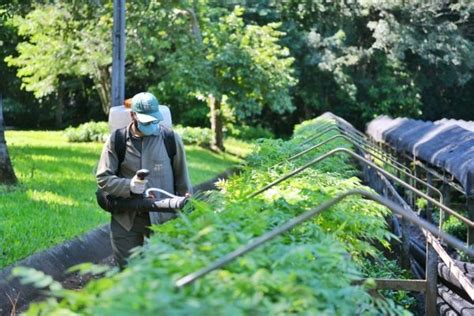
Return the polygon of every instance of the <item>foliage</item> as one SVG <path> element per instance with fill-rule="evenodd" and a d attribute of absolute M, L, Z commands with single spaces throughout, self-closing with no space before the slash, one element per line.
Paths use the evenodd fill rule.
<path fill-rule="evenodd" d="M 410 278 L 410 273 L 402 269 L 396 260 L 390 260 L 382 256 L 375 258 L 371 258 L 371 260 L 364 259 L 364 264 L 361 266 L 365 277 L 370 278 L 393 279 L 403 279 Z M 413 309 L 416 302 L 414 297 L 410 296 L 406 291 L 385 290 L 381 291 L 382 295 L 391 299 L 398 305 L 402 306 L 407 310 Z"/>
<path fill-rule="evenodd" d="M 109 30 L 111 26 L 110 6 L 96 6 L 92 7 L 88 5 L 78 6 L 64 2 L 59 2 L 52 4 L 36 5 L 34 10 L 29 13 L 24 17 L 17 15 L 12 20 L 13 25 L 18 28 L 18 32 L 25 40 L 17 45 L 18 56 L 9 56 L 5 59 L 9 66 L 19 67 L 17 74 L 23 80 L 22 87 L 33 92 L 36 97 L 40 98 L 60 90 L 61 77 L 68 76 L 87 76 L 91 77 L 100 96 L 103 109 L 107 113 L 110 106 L 108 66 L 111 62 L 111 47 L 108 43 L 109 36 Z"/>
<path fill-rule="evenodd" d="M 236 6 L 230 13 L 214 8 L 208 8 L 203 1 L 198 8 L 199 28 L 199 33 L 182 43 L 175 53 L 168 56 L 165 60 L 169 73 L 167 77 L 158 85 L 156 90 L 161 91 L 172 89 L 186 95 L 191 95 L 208 103 L 211 111 L 211 128 L 213 129 L 215 146 L 220 147 L 217 143 L 222 140 L 223 116 L 223 107 L 228 106 L 233 114 L 240 119 L 248 118 L 260 113 L 265 106 L 278 113 L 282 113 L 294 110 L 288 90 L 296 82 L 292 76 L 291 66 L 293 59 L 288 56 L 288 50 L 280 45 L 277 41 L 285 34 L 277 30 L 280 24 L 272 23 L 261 26 L 252 24 L 245 24 L 242 18 L 243 8 Z"/>
<path fill-rule="evenodd" d="M 192 144 L 204 147 L 210 147 L 211 142 L 212 138 L 212 132 L 209 128 L 191 127 L 185 127 L 178 125 L 173 128 L 182 138 L 184 144 L 189 145 L 193 145 Z"/>
<path fill-rule="evenodd" d="M 444 231 L 449 234 L 456 237 L 460 240 L 465 240 L 467 232 L 467 229 L 465 224 L 455 217 L 453 216 L 449 216 L 443 223 L 443 231 Z"/>
<path fill-rule="evenodd" d="M 395 306 L 391 300 L 385 303 L 371 297 L 363 286 L 350 285 L 352 280 L 362 275 L 359 266 L 364 255 L 381 255 L 369 241 L 378 241 L 385 245 L 391 235 L 387 232 L 384 217 L 388 210 L 358 197 L 349 198 L 321 215 L 304 223 L 252 252 L 180 290 L 176 290 L 174 283 L 178 278 L 205 266 L 218 258 L 333 196 L 349 188 L 361 187 L 359 179 L 348 177 L 354 174 L 353 168 L 346 159 L 335 157 L 328 160 L 326 173 L 319 168 L 312 168 L 253 199 L 245 199 L 246 195 L 303 162 L 286 162 L 274 168 L 268 167 L 302 148 L 297 141 L 265 140 L 242 173 L 218 184 L 221 192 L 210 193 L 200 200 L 193 200 L 192 211 L 185 209 L 181 218 L 153 228 L 156 233 L 142 249 L 135 253 L 127 269 L 119 273 L 113 271 L 107 277 L 91 281 L 82 292 L 65 290 L 58 294 L 60 301 L 52 300 L 32 305 L 26 315 L 65 313 L 78 313 L 84 315 L 112 315 L 118 313 L 151 315 L 159 313 L 180 315 L 233 314 L 343 314 L 402 314 L 404 310 Z M 273 159 L 257 158 L 270 152 Z"/>
<path fill-rule="evenodd" d="M 92 122 L 94 121 L 82 124 L 76 127 L 69 127 L 65 129 L 64 134 L 66 138 L 69 142 L 105 142 L 109 135 L 109 127 L 107 122 Z"/>
<path fill-rule="evenodd" d="M 244 125 L 235 125 L 231 127 L 227 133 L 227 135 L 240 139 L 247 140 L 255 140 L 261 138 L 273 138 L 275 137 L 273 133 L 269 130 L 258 126 L 256 127 Z"/>
<path fill-rule="evenodd" d="M 291 119 L 297 122 L 303 118 L 309 118 L 329 110 L 344 117 L 362 129 L 364 123 L 375 115 L 384 114 L 407 116 L 417 116 L 422 115 L 426 118 L 440 118 L 447 115 L 461 118 L 474 113 L 459 105 L 470 97 L 474 80 L 470 79 L 473 64 L 472 35 L 468 30 L 469 18 L 473 14 L 474 5 L 467 0 L 454 3 L 438 1 L 427 2 L 417 1 L 329 1 L 281 1 L 267 0 L 247 4 L 247 20 L 263 23 L 281 21 L 283 31 L 287 34 L 283 40 L 295 59 L 295 68 L 298 75 L 298 85 L 293 89 L 297 116 Z"/>
<path fill-rule="evenodd" d="M 208 127 L 209 92 L 228 109 L 222 120 L 237 118 L 237 124 L 270 128 L 278 135 L 289 135 L 294 124 L 329 110 L 344 117 L 360 128 L 375 115 L 416 116 L 428 119 L 447 117 L 470 119 L 474 114 L 470 102 L 474 95 L 472 34 L 470 24 L 474 8 L 472 1 L 447 2 L 443 1 L 305 1 L 218 1 L 212 0 L 146 1 L 127 0 L 126 94 L 129 98 L 139 91 L 152 90 L 161 102 L 172 105 L 175 121 L 184 125 Z M 5 79 L 0 84 L 9 104 L 5 118 L 10 125 L 47 126 L 61 127 L 104 118 L 100 105 L 107 111 L 109 104 L 110 31 L 112 24 L 112 0 L 98 1 L 48 1 L 39 3 L 31 1 L 10 1 L 0 5 L 0 71 Z M 43 97 L 37 101 L 29 91 L 20 91 L 21 85 Z M 15 68 L 8 67 L 3 60 L 7 55 L 9 63 Z M 18 117 L 21 112 L 29 118 L 23 120 Z"/>
<path fill-rule="evenodd" d="M 13 166 L 21 184 L 15 188 L 0 186 L 0 236 L 0 268 L 4 267 L 32 254 L 73 238 L 107 222 L 108 215 L 97 206 L 94 194 L 96 187 L 93 171 L 97 163 L 103 145 L 99 143 L 68 143 L 61 132 L 6 131 L 6 137 Z M 185 146 L 192 184 L 199 184 L 234 166 L 240 162 L 239 158 L 226 154 L 217 154 L 196 146 Z M 246 144 L 233 142 L 226 145 L 230 148 L 238 152 Z"/>

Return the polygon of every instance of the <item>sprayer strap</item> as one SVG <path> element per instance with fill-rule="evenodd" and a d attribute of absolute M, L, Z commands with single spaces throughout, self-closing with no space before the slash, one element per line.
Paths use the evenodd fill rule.
<path fill-rule="evenodd" d="M 125 157 L 126 147 L 126 137 L 127 127 L 122 128 L 118 129 L 114 132 L 115 151 L 117 155 L 119 164 L 118 171 Z M 176 154 L 177 148 L 176 150 L 176 145 L 174 132 L 170 129 L 164 126 L 160 125 L 160 132 L 163 138 L 166 150 L 169 158 L 171 162 L 171 166 L 173 166 L 173 159 Z"/>

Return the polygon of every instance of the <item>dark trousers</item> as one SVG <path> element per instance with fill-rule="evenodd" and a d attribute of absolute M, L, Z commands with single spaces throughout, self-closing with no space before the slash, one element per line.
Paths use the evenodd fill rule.
<path fill-rule="evenodd" d="M 127 259 L 130 255 L 133 248 L 143 245 L 145 237 L 149 237 L 151 232 L 149 228 L 150 224 L 150 220 L 149 215 L 146 213 L 135 217 L 134 223 L 130 231 L 128 231 L 121 226 L 117 221 L 112 218 L 110 227 L 111 235 L 110 233 L 113 253 L 115 260 L 121 269 L 123 269 L 127 263 Z"/>

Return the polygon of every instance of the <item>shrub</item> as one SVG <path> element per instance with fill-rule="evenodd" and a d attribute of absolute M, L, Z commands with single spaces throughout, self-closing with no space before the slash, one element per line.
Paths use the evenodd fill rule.
<path fill-rule="evenodd" d="M 447 220 L 444 221 L 443 226 L 443 230 L 447 233 L 452 235 L 460 239 L 460 240 L 464 240 L 466 237 L 467 232 L 467 228 L 465 224 L 455 217 L 454 216 L 450 216 Z"/>
<path fill-rule="evenodd" d="M 229 129 L 227 133 L 228 135 L 239 139 L 246 140 L 253 140 L 261 138 L 275 138 L 274 134 L 269 130 L 259 126 L 255 127 L 247 126 L 239 126 L 233 125 L 233 127 Z"/>
<path fill-rule="evenodd" d="M 69 142 L 104 142 L 107 138 L 109 134 L 109 128 L 107 122 L 94 122 L 93 121 L 86 123 L 82 124 L 77 127 L 69 127 L 65 129 L 64 133 L 66 137 Z"/>
<path fill-rule="evenodd" d="M 196 145 L 204 147 L 210 147 L 212 139 L 212 133 L 211 129 L 207 128 L 193 127 L 185 127 L 178 125 L 173 128 L 182 138 L 184 144 L 189 145 Z"/>

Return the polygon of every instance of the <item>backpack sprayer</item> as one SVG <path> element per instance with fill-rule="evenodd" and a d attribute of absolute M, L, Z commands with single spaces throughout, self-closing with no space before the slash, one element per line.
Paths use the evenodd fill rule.
<path fill-rule="evenodd" d="M 156 192 L 164 194 L 169 197 L 158 200 L 154 202 L 154 206 L 159 209 L 182 209 L 188 201 L 188 196 L 178 196 L 170 193 L 164 190 L 157 188 L 148 188 L 144 194 L 145 198 L 156 198 L 151 192 Z M 137 179 L 144 180 L 150 174 L 149 170 L 145 169 L 141 169 L 136 172 Z"/>
<path fill-rule="evenodd" d="M 96 194 L 97 202 L 101 208 L 111 213 L 121 213 L 130 211 L 141 212 L 146 212 L 150 211 L 159 212 L 174 212 L 173 209 L 182 209 L 188 200 L 187 196 L 183 197 L 177 196 L 159 188 L 148 188 L 143 195 L 134 195 L 130 198 L 115 197 L 100 189 L 97 190 Z M 127 99 L 125 105 L 111 107 L 109 114 L 109 129 L 111 133 L 117 129 L 125 127 L 131 122 L 130 109 L 130 105 Z M 165 126 L 171 128 L 172 122 L 170 110 L 167 106 L 160 105 L 158 110 L 162 113 L 164 121 L 159 123 Z M 137 179 L 143 180 L 151 173 L 146 169 L 141 169 L 136 172 Z M 168 197 L 156 201 L 153 192 L 162 193 Z"/>

